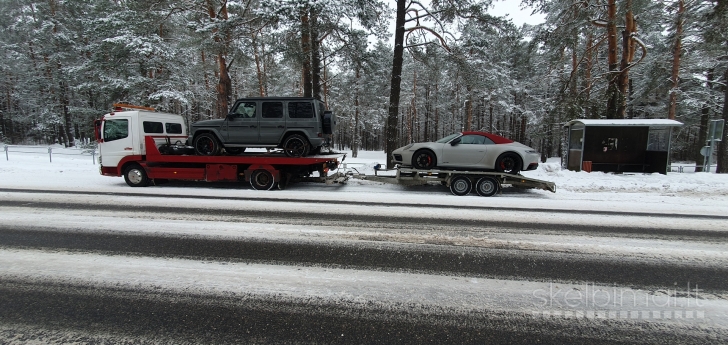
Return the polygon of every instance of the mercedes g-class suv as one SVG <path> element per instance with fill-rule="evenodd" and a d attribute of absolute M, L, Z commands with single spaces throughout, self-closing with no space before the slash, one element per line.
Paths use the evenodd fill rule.
<path fill-rule="evenodd" d="M 282 148 L 286 155 L 293 157 L 301 157 L 311 154 L 319 154 L 322 148 L 330 145 L 335 122 L 333 113 L 325 109 L 324 103 L 314 98 L 288 97 L 260 97 L 237 99 L 226 118 L 201 121 L 191 124 L 190 141 L 197 155 L 219 155 L 223 150 L 228 154 L 241 154 L 247 147 L 266 148 Z"/>

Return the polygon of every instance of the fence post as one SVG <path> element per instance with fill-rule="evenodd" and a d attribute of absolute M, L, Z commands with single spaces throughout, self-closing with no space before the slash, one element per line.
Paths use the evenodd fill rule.
<path fill-rule="evenodd" d="M 52 164 L 52 147 L 48 147 L 49 159 L 49 160 Z"/>
<path fill-rule="evenodd" d="M 92 159 L 94 166 L 95 164 L 95 150 L 96 149 L 92 150 L 91 155 L 92 153 Z"/>
<path fill-rule="evenodd" d="M 4 149 L 6 156 L 6 161 L 9 161 L 8 152 L 8 145 L 6 144 L 4 145 Z"/>

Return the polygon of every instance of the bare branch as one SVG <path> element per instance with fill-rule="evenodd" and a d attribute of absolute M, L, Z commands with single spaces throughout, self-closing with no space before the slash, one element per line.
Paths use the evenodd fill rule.
<path fill-rule="evenodd" d="M 439 34 L 432 29 L 428 27 L 420 26 L 409 28 L 404 31 L 411 32 L 412 32 L 416 30 L 423 30 L 428 32 L 437 37 L 440 41 L 441 46 L 443 46 L 450 53 L 450 49 L 447 44 L 444 38 Z"/>

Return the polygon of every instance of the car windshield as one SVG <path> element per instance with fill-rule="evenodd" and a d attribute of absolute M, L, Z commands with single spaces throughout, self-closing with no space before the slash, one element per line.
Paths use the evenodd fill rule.
<path fill-rule="evenodd" d="M 461 135 L 461 133 L 454 133 L 456 134 L 452 134 L 436 141 L 438 143 L 446 143 L 451 140 Z"/>

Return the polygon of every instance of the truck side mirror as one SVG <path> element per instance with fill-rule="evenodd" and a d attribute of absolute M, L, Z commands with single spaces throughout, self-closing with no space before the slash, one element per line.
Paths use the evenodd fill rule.
<path fill-rule="evenodd" d="M 103 120 L 94 120 L 94 131 L 95 139 L 97 142 L 101 142 L 103 141 L 102 136 L 101 127 Z"/>

